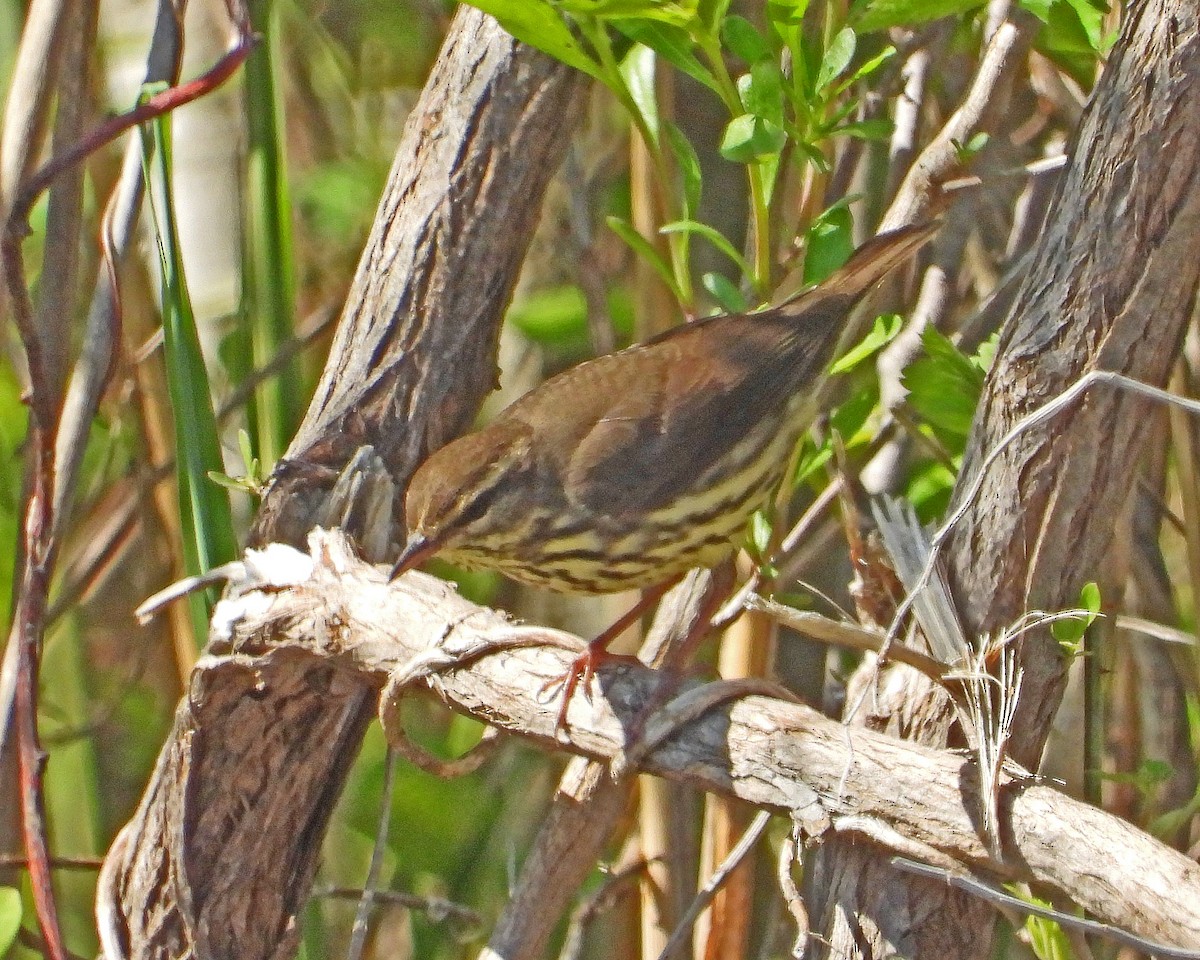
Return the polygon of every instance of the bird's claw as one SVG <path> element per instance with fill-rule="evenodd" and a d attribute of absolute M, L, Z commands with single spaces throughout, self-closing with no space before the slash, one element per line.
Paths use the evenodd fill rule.
<path fill-rule="evenodd" d="M 560 740 L 564 739 L 568 728 L 567 715 L 574 694 L 581 686 L 587 703 L 592 704 L 592 682 L 601 666 L 615 660 L 625 660 L 640 663 L 636 658 L 608 652 L 603 645 L 589 643 L 571 662 L 564 674 L 549 681 L 540 688 L 540 693 L 544 694 L 551 691 L 561 691 L 561 701 L 554 728 L 555 738 Z"/>

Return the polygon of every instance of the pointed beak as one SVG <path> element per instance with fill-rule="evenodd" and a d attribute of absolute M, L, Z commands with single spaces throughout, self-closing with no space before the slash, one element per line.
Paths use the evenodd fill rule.
<path fill-rule="evenodd" d="M 406 572 L 419 566 L 439 549 L 440 543 L 419 533 L 413 533 L 394 564 L 389 580 L 393 581 Z"/>

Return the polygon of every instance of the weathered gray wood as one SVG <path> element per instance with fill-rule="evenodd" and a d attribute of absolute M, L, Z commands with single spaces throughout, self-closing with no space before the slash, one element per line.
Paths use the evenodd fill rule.
<path fill-rule="evenodd" d="M 1075 800 L 1034 779 L 1006 779 L 1001 805 L 1007 856 L 997 861 L 980 826 L 976 768 L 969 756 L 912 744 L 874 731 L 847 728 L 803 705 L 756 695 L 716 704 L 643 759 L 645 770 L 793 816 L 814 840 L 855 837 L 877 856 L 882 849 L 1000 881 L 1024 880 L 1085 906 L 1094 916 L 1163 943 L 1200 948 L 1200 865 L 1119 818 Z M 555 735 L 558 701 L 529 696 L 530 687 L 561 676 L 575 650 L 562 647 L 564 635 L 543 628 L 514 626 L 501 614 L 465 601 L 445 582 L 418 573 L 389 585 L 382 570 L 356 560 L 337 534 L 318 534 L 313 573 L 286 589 L 263 589 L 231 601 L 217 616 L 230 624 L 194 679 L 190 708 L 201 731 L 243 722 L 248 732 L 221 734 L 239 740 L 263 725 L 255 718 L 270 704 L 296 694 L 305 677 L 320 676 L 330 690 L 355 678 L 375 690 L 395 681 L 394 696 L 434 690 L 445 702 L 549 749 L 565 749 L 592 759 L 611 761 L 625 748 L 663 674 L 623 663 L 603 668 L 590 705 L 582 696 L 573 699 L 566 745 Z M 262 753 L 268 769 L 221 768 L 235 782 L 260 783 L 302 759 L 272 743 Z M 199 829 L 230 834 L 237 826 L 201 823 Z"/>

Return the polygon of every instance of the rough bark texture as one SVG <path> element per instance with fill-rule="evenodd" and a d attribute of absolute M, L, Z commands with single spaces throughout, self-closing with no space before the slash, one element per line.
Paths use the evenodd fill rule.
<path fill-rule="evenodd" d="M 1114 370 L 1159 386 L 1165 385 L 1194 306 L 1200 266 L 1200 20 L 1195 3 L 1161 0 L 1131 5 L 1123 30 L 1079 129 L 1071 165 L 1002 338 L 977 419 L 963 474 L 968 481 L 985 455 L 1023 417 L 1050 400 L 1090 369 Z M 1132 485 L 1148 420 L 1147 400 L 1099 387 L 1047 425 L 1024 433 L 989 470 L 977 497 L 950 541 L 946 562 L 968 631 L 989 632 L 1032 609 L 1060 609 L 1076 603 L 1081 586 L 1093 577 L 1114 536 L 1127 527 Z M 1026 690 L 1018 716 L 1014 755 L 1024 765 L 1036 765 L 1060 698 L 1066 663 L 1048 633 L 1033 634 L 1023 650 Z"/>
<path fill-rule="evenodd" d="M 569 142 L 583 85 L 577 73 L 517 43 L 478 11 L 461 10 L 424 95 L 412 113 L 315 401 L 268 492 L 250 540 L 299 542 L 315 520 L 334 516 L 370 555 L 384 554 L 392 535 L 390 505 L 425 452 L 464 428 L 495 381 L 496 333 L 538 215 L 541 197 Z M 269 669 L 252 662 L 213 672 L 200 663 L 139 811 L 111 850 L 98 892 L 100 925 L 108 960 L 120 957 L 288 957 L 297 949 L 296 915 L 306 901 L 327 821 L 376 705 L 373 686 L 318 659 L 286 658 Z M 363 473 L 343 477 L 352 460 Z"/>
<path fill-rule="evenodd" d="M 1193 308 L 1200 268 L 1195 252 L 1200 245 L 1200 41 L 1196 5 L 1188 0 L 1157 0 L 1129 6 L 1122 32 L 1078 132 L 1069 169 L 1004 331 L 962 473 L 962 490 L 989 451 L 1020 419 L 1052 399 L 1090 369 L 1114 370 L 1163 386 Z M 981 490 L 947 547 L 945 564 L 969 633 L 982 634 L 1013 622 L 1028 609 L 1058 610 L 1073 605 L 1123 525 L 1147 420 L 1145 402 L 1103 388 L 1091 391 L 1052 423 L 1024 434 L 989 470 Z M 901 878 L 874 855 L 840 845 L 814 866 L 812 881 L 814 926 L 830 939 L 825 956 L 988 956 L 987 914 L 943 886 Z M 1012 747 L 1017 761 L 1035 769 L 1063 690 L 1066 664 L 1050 635 L 1030 634 L 1021 654 L 1025 677 Z M 915 674 L 907 680 L 894 677 L 885 694 L 891 719 L 876 721 L 928 745 L 944 744 L 949 722 L 946 700 Z"/>
<path fill-rule="evenodd" d="M 581 112 L 586 86 L 583 76 L 512 39 L 482 13 L 462 9 L 410 118 L 319 385 L 305 418 L 277 471 L 253 531 L 253 543 L 282 542 L 302 544 L 307 530 L 322 519 L 333 484 L 360 448 L 370 444 L 396 482 L 396 517 L 401 516 L 399 496 L 411 471 L 432 451 L 465 430 L 497 382 L 497 331 L 539 216 L 545 189 L 559 166 Z M 349 530 L 360 541 L 370 531 Z"/>

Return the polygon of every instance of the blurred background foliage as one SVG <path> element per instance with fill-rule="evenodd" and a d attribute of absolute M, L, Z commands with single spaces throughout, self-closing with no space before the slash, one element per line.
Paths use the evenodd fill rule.
<path fill-rule="evenodd" d="M 405 121 L 428 74 L 454 9 L 438 0 L 350 0 L 333 4 L 280 0 L 254 8 L 265 43 L 234 83 L 161 123 L 145 160 L 155 202 L 145 210 L 138 256 L 122 270 L 123 350 L 92 430 L 56 586 L 42 674 L 42 729 L 50 755 L 47 794 L 58 891 L 69 946 L 78 956 L 96 953 L 91 904 L 96 863 L 139 800 L 196 653 L 211 596 L 140 627 L 131 613 L 145 597 L 179 577 L 232 557 L 255 505 L 255 492 L 303 415 Z M 502 339 L 503 388 L 482 417 L 562 367 L 718 309 L 747 309 L 830 273 L 875 227 L 913 155 L 958 107 L 1004 4 L 967 0 L 679 0 L 480 0 L 511 31 L 597 77 L 585 121 L 549 201 Z M 992 350 L 1006 278 L 1028 246 L 1052 191 L 1053 174 L 1025 173 L 1030 164 L 1063 151 L 1120 19 L 1099 0 L 1022 0 L 1011 13 L 1025 20 L 1033 46 L 996 129 L 958 149 L 988 185 L 963 203 L 939 242 L 961 269 L 949 278 L 949 303 L 919 339 L 903 377 L 904 397 L 885 397 L 877 362 L 904 322 L 883 316 L 844 365 L 827 424 L 807 441 L 777 511 L 757 518 L 748 542 L 790 600 L 827 609 L 822 592 L 844 603 L 851 572 L 837 515 L 825 513 L 801 548 L 779 555 L 776 529 L 808 508 L 836 474 L 832 436 L 840 436 L 852 472 L 897 438 L 902 452 L 888 482 L 931 520 L 945 507 Z M 395 957 L 459 957 L 475 953 L 522 859 L 561 763 L 510 742 L 481 771 L 450 781 L 398 764 L 381 888 L 426 900 L 378 906 L 367 952 Z M 1180 694 L 1185 723 L 1147 739 L 1126 676 L 1089 720 L 1106 731 L 1107 804 L 1185 844 L 1194 812 L 1195 662 L 1173 648 L 1153 695 Z M 304 930 L 306 956 L 342 955 L 375 837 L 388 761 L 379 731 L 372 730 L 335 818 Z M 140 0 L 105 0 L 95 49 L 93 117 L 129 108 L 136 100 L 154 7 Z M 35 956 L 10 755 L 0 766 L 0 957 Z M 0 541 L 15 543 L 23 455 L 22 357 L 10 328 L 0 372 Z M 438 566 L 471 596 L 588 635 L 629 600 L 564 600 Z M 850 658 L 786 643 L 777 669 L 808 698 L 835 711 Z M 412 736 L 438 756 L 455 757 L 480 737 L 479 724 L 428 705 L 408 707 Z M 222 53 L 226 31 L 221 4 L 194 0 L 187 10 L 184 77 L 197 75 Z M 96 276 L 98 214 L 120 168 L 116 146 L 88 162 L 82 254 L 86 276 Z M 745 956 L 785 956 L 789 937 L 772 883 L 765 876 L 752 901 L 756 932 Z M 9 81 L 25 9 L 0 3 L 0 73 Z M 626 955 L 630 908 L 606 916 L 592 956 Z M 1069 709 L 1054 769 L 1077 791 L 1085 789 Z M 1012 956 L 1062 954 L 1062 941 L 1034 927 L 1002 942 Z M 55 258 L 44 249 L 44 205 L 26 247 L 35 289 Z M 1190 577 L 1182 574 L 1169 620 L 1191 625 Z M 907 95 L 916 109 L 907 146 L 898 137 L 897 104 Z M 0 607 L 9 610 L 13 560 L 0 549 Z M 1165 557 L 1186 565 L 1186 534 L 1167 532 Z M 929 53 L 916 97 L 901 93 L 922 50 Z M 1180 489 L 1168 481 L 1162 499 L 1173 509 Z"/>

